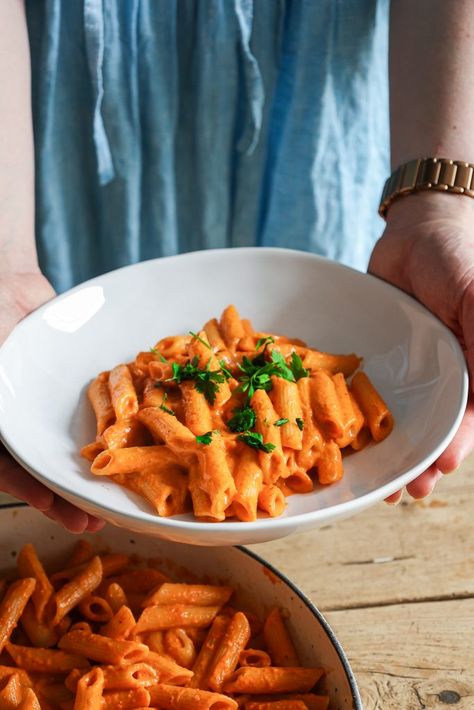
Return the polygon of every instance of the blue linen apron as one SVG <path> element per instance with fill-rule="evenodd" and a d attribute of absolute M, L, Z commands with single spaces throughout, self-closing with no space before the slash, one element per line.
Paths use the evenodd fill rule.
<path fill-rule="evenodd" d="M 36 233 L 41 267 L 59 292 L 104 271 L 154 257 L 205 248 L 257 245 L 289 247 L 316 252 L 364 270 L 373 244 L 383 230 L 376 208 L 389 166 L 387 67 L 388 0 L 26 0 L 32 62 L 32 84 L 36 161 Z"/>

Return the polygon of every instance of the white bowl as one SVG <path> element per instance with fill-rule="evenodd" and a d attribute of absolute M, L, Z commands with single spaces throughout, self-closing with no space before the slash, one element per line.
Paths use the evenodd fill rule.
<path fill-rule="evenodd" d="M 309 667 L 325 667 L 327 671 L 325 678 L 318 686 L 317 693 L 329 695 L 332 702 L 330 708 L 336 710 L 363 710 L 352 671 L 343 650 L 330 627 L 316 607 L 283 575 L 259 557 L 245 549 L 233 548 L 201 548 L 198 552 L 195 546 L 180 544 L 129 533 L 108 525 L 99 534 L 82 536 L 94 545 L 123 553 L 158 558 L 164 561 L 163 569 L 177 579 L 196 583 L 196 578 L 212 583 L 224 583 L 236 588 L 235 605 L 256 613 L 260 619 L 275 605 L 287 612 L 289 629 L 296 646 L 302 665 Z M 24 506 L 13 505 L 0 509 L 0 573 L 14 566 L 17 554 L 25 543 L 33 541 L 41 559 L 49 562 L 63 559 L 78 537 L 59 529 L 55 524 L 37 512 Z"/>
<path fill-rule="evenodd" d="M 200 252 L 146 262 L 97 277 L 50 302 L 19 323 L 0 351 L 0 433 L 7 448 L 32 474 L 68 500 L 116 525 L 177 541 L 203 545 L 224 545 L 265 541 L 330 522 L 355 513 L 380 500 L 411 481 L 435 460 L 452 438 L 464 413 L 468 388 L 467 372 L 462 352 L 452 333 L 415 300 L 380 280 L 310 254 L 288 250 L 251 248 Z M 95 436 L 94 419 L 85 395 L 86 384 L 99 372 L 131 358 L 163 336 L 195 330 L 230 303 L 234 303 L 244 317 L 251 318 L 256 328 L 299 337 L 320 349 L 336 353 L 355 352 L 364 357 L 364 368 L 395 414 L 395 429 L 385 441 L 346 458 L 344 480 L 304 495 L 291 496 L 284 516 L 252 522 L 202 523 L 187 515 L 163 519 L 153 514 L 146 501 L 111 482 L 93 476 L 77 451 Z"/>

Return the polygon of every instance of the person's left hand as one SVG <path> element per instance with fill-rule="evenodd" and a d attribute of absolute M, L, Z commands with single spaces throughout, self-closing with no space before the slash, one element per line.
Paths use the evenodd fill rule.
<path fill-rule="evenodd" d="M 469 372 L 472 393 L 474 389 L 474 199 L 461 195 L 449 195 L 433 191 L 419 193 L 398 199 L 389 207 L 385 231 L 373 250 L 369 265 L 369 272 L 391 283 L 412 295 L 438 317 L 457 337 L 465 354 Z M 423 498 L 431 493 L 436 483 L 442 475 L 454 471 L 468 454 L 474 449 L 474 401 L 471 396 L 460 427 L 452 442 L 429 469 L 407 486 L 408 493 L 415 498 Z M 388 498 L 386 502 L 397 503 L 403 494 L 399 491 Z"/>

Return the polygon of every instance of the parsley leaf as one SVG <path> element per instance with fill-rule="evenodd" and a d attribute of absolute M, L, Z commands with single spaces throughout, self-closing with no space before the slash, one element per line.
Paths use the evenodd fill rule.
<path fill-rule="evenodd" d="M 274 421 L 274 426 L 279 427 L 280 427 L 289 422 L 289 419 L 287 418 L 280 418 L 282 419 L 278 419 L 275 423 Z"/>
<path fill-rule="evenodd" d="M 226 362 L 223 360 L 218 360 L 221 370 L 222 374 L 224 375 L 225 379 L 228 379 L 232 378 L 232 374 L 228 368 Z"/>
<path fill-rule="evenodd" d="M 172 363 L 172 377 L 166 381 L 174 381 L 179 384 L 186 380 L 194 380 L 196 390 L 204 395 L 207 401 L 212 405 L 215 401 L 216 395 L 219 389 L 218 384 L 225 382 L 227 376 L 220 370 L 211 370 L 209 361 L 204 369 L 198 368 L 199 359 L 197 356 L 183 366 L 176 362 Z"/>
<path fill-rule="evenodd" d="M 293 352 L 291 357 L 290 368 L 293 374 L 296 381 L 304 377 L 309 377 L 309 370 L 304 367 L 301 357 L 295 352 Z"/>
<path fill-rule="evenodd" d="M 269 453 L 276 448 L 274 444 L 269 443 L 263 444 L 263 437 L 261 433 L 247 431 L 247 432 L 241 434 L 236 438 L 251 447 L 264 452 Z"/>
<path fill-rule="evenodd" d="M 233 415 L 227 423 L 229 429 L 234 432 L 244 432 L 252 428 L 255 424 L 256 416 L 254 411 L 250 405 L 246 405 L 241 408 L 235 408 L 233 411 Z"/>
<path fill-rule="evenodd" d="M 210 431 L 202 435 L 196 435 L 196 441 L 198 444 L 209 445 L 211 444 L 213 432 L 211 431 Z"/>
<path fill-rule="evenodd" d="M 271 377 L 273 375 L 278 376 L 290 381 L 294 381 L 293 373 L 286 363 L 285 359 L 282 354 L 272 350 L 270 363 L 266 360 L 263 352 L 258 355 L 251 360 L 247 356 L 243 356 L 242 363 L 238 365 L 243 374 L 239 378 L 240 383 L 238 390 L 247 393 L 249 400 L 253 395 L 257 389 L 262 389 L 269 392 L 272 388 Z"/>
<path fill-rule="evenodd" d="M 291 381 L 296 381 L 292 371 L 288 366 L 284 357 L 280 352 L 273 350 L 271 354 L 272 362 L 279 368 L 280 372 L 274 373 L 285 379 Z"/>
<path fill-rule="evenodd" d="M 168 408 L 165 404 L 168 398 L 168 397 L 167 393 L 164 393 L 162 402 L 159 407 L 160 409 L 169 414 L 173 416 L 176 416 L 175 412 Z"/>
<path fill-rule="evenodd" d="M 263 337 L 258 339 L 255 348 L 257 352 L 263 345 L 264 347 L 264 351 L 268 345 L 274 343 L 275 341 L 273 337 L 271 336 L 266 336 L 268 337 Z"/>
<path fill-rule="evenodd" d="M 304 423 L 303 419 L 298 417 L 298 418 L 295 419 L 295 421 L 298 427 L 302 432 L 304 428 Z"/>
<path fill-rule="evenodd" d="M 149 353 L 150 352 L 156 355 L 158 354 L 158 350 L 154 347 L 150 347 L 149 349 Z"/>
<path fill-rule="evenodd" d="M 192 337 L 196 339 L 207 348 L 211 351 L 211 347 L 209 343 L 207 342 L 196 333 L 192 331 L 189 331 L 189 333 Z"/>

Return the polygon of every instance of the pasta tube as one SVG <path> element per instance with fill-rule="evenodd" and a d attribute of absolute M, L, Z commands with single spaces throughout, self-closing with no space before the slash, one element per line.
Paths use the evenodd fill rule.
<path fill-rule="evenodd" d="M 199 606 L 223 606 L 228 602 L 233 592 L 233 588 L 226 586 L 221 586 L 175 583 L 164 583 L 143 602 L 144 607 L 156 605 L 168 605 L 181 604 Z"/>
<path fill-rule="evenodd" d="M 216 650 L 223 640 L 229 621 L 227 617 L 220 615 L 215 618 L 204 642 L 202 646 L 192 669 L 194 674 L 189 684 L 190 687 L 195 688 L 202 686 L 206 677 Z"/>
<path fill-rule="evenodd" d="M 236 488 L 236 493 L 233 500 L 232 507 L 233 512 L 239 520 L 248 521 L 256 520 L 257 514 L 258 497 L 262 488 L 263 482 L 263 476 L 257 452 L 247 446 L 243 446 L 239 457 L 236 464 L 236 468 L 234 477 Z"/>
<path fill-rule="evenodd" d="M 241 652 L 244 650 L 250 638 L 250 628 L 249 623 L 245 615 L 241 612 L 237 612 L 230 621 L 227 627 L 223 638 L 212 660 L 208 673 L 207 683 L 210 688 L 217 692 L 221 691 L 225 683 L 237 666 Z"/>
<path fill-rule="evenodd" d="M 224 692 L 257 694 L 292 693 L 304 693 L 310 691 L 325 672 L 322 668 L 315 668 L 265 667 L 261 668 L 249 667 L 244 667 L 235 671 L 224 687 Z"/>
<path fill-rule="evenodd" d="M 74 710 L 101 710 L 102 704 L 102 699 L 104 684 L 104 675 L 101 668 L 96 667 L 88 673 L 81 677 L 78 683 L 74 706 Z"/>
<path fill-rule="evenodd" d="M 21 646 L 8 643 L 6 647 L 7 651 L 17 665 L 25 670 L 33 672 L 54 673 L 67 673 L 75 668 L 88 668 L 89 664 L 86 658 L 81 655 L 74 653 L 69 653 L 59 650 L 54 649 L 34 648 L 27 646 Z"/>
<path fill-rule="evenodd" d="M 282 446 L 297 450 L 302 450 L 303 432 L 296 423 L 298 420 L 303 421 L 303 413 L 298 386 L 296 382 L 291 382 L 280 377 L 273 376 L 271 379 L 272 385 L 272 389 L 270 392 L 270 398 L 277 413 L 279 419 L 287 419 L 288 421 L 279 427 L 280 431 Z"/>
<path fill-rule="evenodd" d="M 3 650 L 18 622 L 36 586 L 36 580 L 32 578 L 26 578 L 15 582 L 8 588 L 4 597 L 0 605 L 0 652 Z"/>
<path fill-rule="evenodd" d="M 22 578 L 34 578 L 36 581 L 36 585 L 32 595 L 32 601 L 35 611 L 37 619 L 42 619 L 45 608 L 54 590 L 36 553 L 34 546 L 30 543 L 25 545 L 21 550 L 19 554 L 17 564 L 19 576 Z"/>
<path fill-rule="evenodd" d="M 136 663 L 144 660 L 148 654 L 148 648 L 143 644 L 126 640 L 113 639 L 86 631 L 74 630 L 66 633 L 60 640 L 58 644 L 59 648 L 68 651 L 79 654 L 86 657 L 104 664 L 111 665 L 129 663 Z"/>
<path fill-rule="evenodd" d="M 51 612 L 52 617 L 51 624 L 54 627 L 76 606 L 100 585 L 103 574 L 102 563 L 100 558 L 96 555 L 87 565 L 84 570 L 81 571 L 67 583 L 52 597 Z"/>
<path fill-rule="evenodd" d="M 150 702 L 155 704 L 162 710 L 236 710 L 238 706 L 236 701 L 227 696 L 202 690 L 191 688 L 184 688 L 163 684 L 158 684 L 150 689 Z"/>
<path fill-rule="evenodd" d="M 131 374 L 127 366 L 122 364 L 117 366 L 110 371 L 109 376 L 109 387 L 112 405 L 116 415 L 117 420 L 128 419 L 133 416 L 138 412 L 138 400 Z"/>
<path fill-rule="evenodd" d="M 219 606 L 201 606 L 177 604 L 178 605 L 160 606 L 151 606 L 144 609 L 138 621 L 134 632 L 137 634 L 149 631 L 162 630 L 177 627 L 185 628 L 190 627 L 202 628 L 208 626 L 213 620 L 219 611 Z"/>
<path fill-rule="evenodd" d="M 351 384 L 351 390 L 368 424 L 373 439 L 377 442 L 384 440 L 392 431 L 394 423 L 393 416 L 387 406 L 374 387 L 367 376 L 364 372 L 359 372 L 354 375 Z"/>
<path fill-rule="evenodd" d="M 167 446 L 159 445 L 155 446 L 134 447 L 114 449 L 107 449 L 97 456 L 91 467 L 92 474 L 100 475 L 127 474 L 143 470 L 152 467 L 156 469 L 160 467 L 165 467 L 178 464 L 178 460 L 176 456 Z"/>
<path fill-rule="evenodd" d="M 264 444 L 269 444 L 275 447 L 271 452 L 267 453 L 263 451 L 259 452 L 259 461 L 262 471 L 264 483 L 273 483 L 280 477 L 285 478 L 289 473 L 286 466 L 286 461 L 283 453 L 280 429 L 274 425 L 278 418 L 268 394 L 263 390 L 257 389 L 251 399 L 251 404 L 256 416 L 256 429 L 262 435 Z"/>
<path fill-rule="evenodd" d="M 109 372 L 102 372 L 92 382 L 89 386 L 87 393 L 90 402 L 94 411 L 96 418 L 96 422 L 97 436 L 100 436 L 110 426 L 115 422 L 115 412 L 113 408 L 108 386 Z"/>
<path fill-rule="evenodd" d="M 265 643 L 274 665 L 282 667 L 296 667 L 300 665 L 296 650 L 278 608 L 274 608 L 267 616 L 264 625 L 263 632 Z"/>

